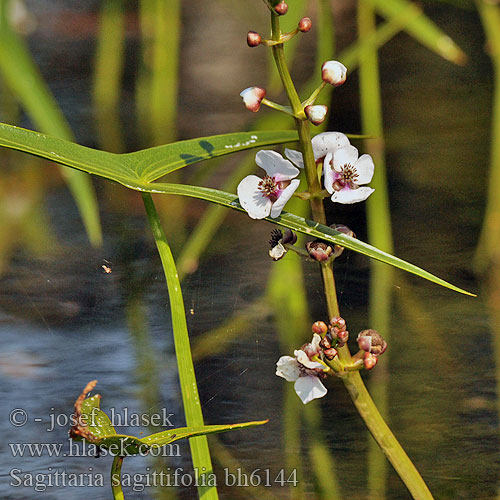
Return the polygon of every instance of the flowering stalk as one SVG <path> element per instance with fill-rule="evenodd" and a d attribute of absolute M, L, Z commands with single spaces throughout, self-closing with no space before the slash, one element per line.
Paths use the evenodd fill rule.
<path fill-rule="evenodd" d="M 385 422 L 370 396 L 357 369 L 353 371 L 347 370 L 341 377 L 360 415 L 378 444 L 393 466 L 415 499 L 422 500 L 431 500 L 433 497 L 417 470 Z M 295 117 L 295 122 L 299 137 L 300 150 L 302 154 L 313 220 L 322 224 L 326 224 L 326 218 L 322 198 L 317 196 L 322 190 L 317 174 L 316 164 L 311 141 L 310 128 L 303 111 L 303 107 L 290 75 L 285 58 L 283 44 L 279 44 L 272 47 L 275 62 Z M 329 318 L 339 316 L 339 310 L 332 264 L 321 263 L 320 267 Z M 340 361 L 343 365 L 355 368 L 355 363 L 346 344 L 338 348 L 338 354 Z M 279 24 L 279 16 L 271 11 L 271 35 L 273 40 L 279 40 L 281 35 Z"/>

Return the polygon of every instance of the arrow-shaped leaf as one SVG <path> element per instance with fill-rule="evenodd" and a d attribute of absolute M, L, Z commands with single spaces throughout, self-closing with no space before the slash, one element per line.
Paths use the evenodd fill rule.
<path fill-rule="evenodd" d="M 205 159 L 251 148 L 277 143 L 291 142 L 297 139 L 296 132 L 286 131 L 237 133 L 194 139 L 120 155 L 96 150 L 20 128 L 0 123 L 0 146 L 23 151 L 41 157 L 118 182 L 129 188 L 145 192 L 171 194 L 197 198 L 238 210 L 243 211 L 235 195 L 214 189 L 193 186 L 151 182 L 167 173 Z M 451 284 L 416 266 L 380 250 L 359 240 L 344 235 L 328 227 L 288 213 L 283 213 L 279 218 L 267 220 L 299 232 L 337 244 L 398 268 L 455 291 L 473 296 L 473 294 Z"/>

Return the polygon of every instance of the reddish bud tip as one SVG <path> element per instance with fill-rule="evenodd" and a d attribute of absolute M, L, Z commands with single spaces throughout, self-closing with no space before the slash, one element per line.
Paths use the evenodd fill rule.
<path fill-rule="evenodd" d="M 339 344 L 345 344 L 347 341 L 349 337 L 349 332 L 346 330 L 339 330 L 335 333 L 337 334 L 337 339 Z"/>
<path fill-rule="evenodd" d="M 387 348 L 387 343 L 377 331 L 372 329 L 362 330 L 358 335 L 357 340 L 359 348 L 365 351 L 377 356 L 383 354 Z"/>
<path fill-rule="evenodd" d="M 304 108 L 304 111 L 309 121 L 315 125 L 320 125 L 325 119 L 328 109 L 328 107 L 324 105 L 309 105 Z"/>
<path fill-rule="evenodd" d="M 343 64 L 338 61 L 326 61 L 321 68 L 322 76 L 322 80 L 325 82 L 335 86 L 340 86 L 345 82 L 347 74 L 347 68 Z"/>
<path fill-rule="evenodd" d="M 249 87 L 241 92 L 240 95 L 243 99 L 245 107 L 251 111 L 255 112 L 259 111 L 261 104 L 263 98 L 265 97 L 266 93 L 265 89 L 258 87 Z"/>
<path fill-rule="evenodd" d="M 288 10 L 288 6 L 284 1 L 280 1 L 274 8 L 276 13 L 281 16 L 286 14 Z"/>
<path fill-rule="evenodd" d="M 328 348 L 330 349 L 324 349 L 323 352 L 324 356 L 330 361 L 334 359 L 335 356 L 337 356 L 337 350 L 333 348 Z"/>
<path fill-rule="evenodd" d="M 341 317 L 339 316 L 335 316 L 337 317 L 332 317 L 330 320 L 330 325 L 333 326 L 334 326 L 340 329 L 344 329 L 346 328 L 346 324 L 345 320 Z"/>
<path fill-rule="evenodd" d="M 301 32 L 305 32 L 303 33 L 310 31 L 310 30 L 312 26 L 312 22 L 310 18 L 306 17 L 305 17 L 301 19 L 298 24 L 298 30 Z"/>
<path fill-rule="evenodd" d="M 346 226 L 341 224 L 334 224 L 330 225 L 330 227 L 338 231 L 351 237 L 356 238 L 356 237 L 355 233 Z M 334 245 L 334 254 L 335 258 L 336 258 L 342 254 L 345 248 L 339 245 Z"/>
<path fill-rule="evenodd" d="M 262 39 L 260 35 L 257 32 L 253 31 L 249 31 L 247 35 L 247 43 L 249 47 L 255 47 L 259 45 L 261 43 Z"/>
<path fill-rule="evenodd" d="M 365 351 L 364 359 L 363 361 L 365 369 L 370 370 L 375 367 L 376 363 L 377 365 L 378 360 L 377 356 L 373 355 L 372 353 L 366 352 Z"/>
<path fill-rule="evenodd" d="M 322 335 L 324 335 L 327 331 L 328 329 L 326 324 L 322 321 L 316 321 L 312 326 L 312 332 L 315 333 Z"/>

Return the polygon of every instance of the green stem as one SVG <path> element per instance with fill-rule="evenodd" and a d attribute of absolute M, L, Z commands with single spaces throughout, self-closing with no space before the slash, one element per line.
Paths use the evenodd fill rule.
<path fill-rule="evenodd" d="M 114 500 L 124 500 L 124 496 L 121 485 L 121 470 L 123 462 L 123 456 L 115 456 L 112 464 L 111 473 L 111 484 L 113 496 Z"/>
<path fill-rule="evenodd" d="M 310 105 L 314 104 L 314 103 L 321 91 L 325 88 L 326 84 L 325 82 L 322 82 L 314 91 L 308 99 L 302 103 L 304 107 L 308 105 Z"/>
<path fill-rule="evenodd" d="M 266 106 L 289 115 L 293 116 L 293 113 L 289 106 L 283 106 L 279 104 L 269 100 L 265 98 L 263 98 L 261 103 Z"/>
<path fill-rule="evenodd" d="M 167 283 L 170 305 L 176 355 L 183 402 L 187 426 L 192 427 L 204 426 L 204 424 L 192 358 L 182 293 L 175 263 L 170 248 L 159 219 L 151 194 L 147 193 L 141 193 L 152 231 L 160 256 Z M 205 474 L 209 475 L 213 474 L 213 470 L 206 436 L 200 436 L 189 439 L 193 465 L 199 476 Z M 218 500 L 217 489 L 206 485 L 202 483 L 198 488 L 199 499 L 207 500 L 211 499 Z"/>
<path fill-rule="evenodd" d="M 429 500 L 433 498 L 425 483 L 382 417 L 370 396 L 358 371 L 345 374 L 342 379 L 359 413 L 374 438 L 416 500 Z M 313 194 L 321 191 L 311 141 L 310 131 L 308 122 L 295 118 L 300 146 L 303 156 L 305 173 L 309 192 Z M 273 48 L 273 53 L 279 73 L 293 110 L 297 115 L 301 104 L 287 67 L 282 44 Z M 320 265 L 329 317 L 338 316 L 339 312 L 333 270 L 331 265 Z M 326 217 L 322 200 L 317 198 L 310 198 L 313 219 L 325 225 Z M 352 359 L 347 344 L 337 350 L 342 363 L 346 365 L 352 365 Z M 273 39 L 278 39 L 280 32 L 278 16 L 271 14 L 272 32 Z"/>

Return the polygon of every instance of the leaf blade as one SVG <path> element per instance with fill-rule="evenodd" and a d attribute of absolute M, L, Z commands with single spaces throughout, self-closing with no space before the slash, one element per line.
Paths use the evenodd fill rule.
<path fill-rule="evenodd" d="M 263 220 L 286 227 L 301 233 L 339 245 L 415 275 L 456 292 L 471 296 L 476 295 L 452 284 L 415 265 L 409 263 L 401 259 L 357 239 L 352 238 L 329 227 L 303 218 L 290 213 L 283 212 L 276 220 L 268 217 Z M 139 189 L 154 193 L 174 194 L 202 199 L 244 212 L 244 210 L 238 202 L 237 196 L 210 188 L 162 183 L 155 183 L 151 185 L 139 187 Z"/>

